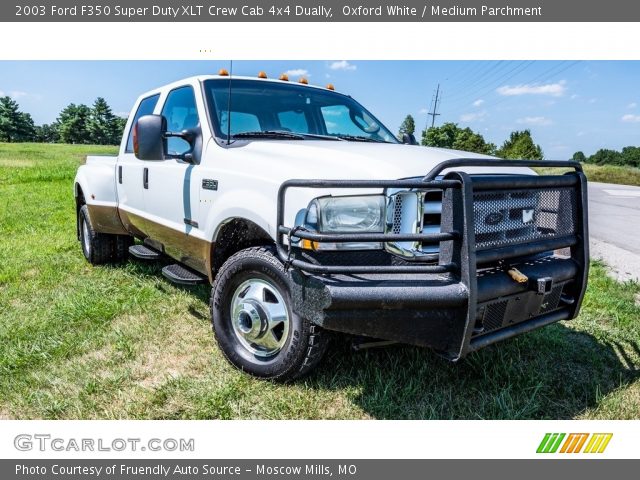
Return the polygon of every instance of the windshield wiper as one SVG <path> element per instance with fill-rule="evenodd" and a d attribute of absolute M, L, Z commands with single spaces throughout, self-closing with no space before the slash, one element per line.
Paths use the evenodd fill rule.
<path fill-rule="evenodd" d="M 337 138 L 344 140 L 351 141 L 367 142 L 382 143 L 390 143 L 383 140 L 374 139 L 369 137 L 363 136 L 352 135 L 348 135 L 344 134 L 346 135 L 337 135 Z"/>
<path fill-rule="evenodd" d="M 284 131 L 270 130 L 266 130 L 264 131 L 255 131 L 243 132 L 237 133 L 232 135 L 232 138 L 261 138 L 284 139 L 288 139 L 303 140 L 306 138 L 302 135 Z"/>
<path fill-rule="evenodd" d="M 337 141 L 343 141 L 342 139 L 337 137 L 338 136 L 330 135 L 315 134 L 309 133 L 301 133 L 299 134 L 309 138 L 316 139 L 324 140 Z"/>

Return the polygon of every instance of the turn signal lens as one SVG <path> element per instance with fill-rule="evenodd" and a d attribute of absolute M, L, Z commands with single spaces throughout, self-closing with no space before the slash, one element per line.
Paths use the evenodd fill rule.
<path fill-rule="evenodd" d="M 138 128 L 138 123 L 136 122 L 134 126 L 132 135 L 133 139 L 133 146 L 134 154 L 137 158 L 139 151 Z"/>
<path fill-rule="evenodd" d="M 302 239 L 301 244 L 301 248 L 308 250 L 317 250 L 317 242 L 312 241 L 307 239 Z"/>

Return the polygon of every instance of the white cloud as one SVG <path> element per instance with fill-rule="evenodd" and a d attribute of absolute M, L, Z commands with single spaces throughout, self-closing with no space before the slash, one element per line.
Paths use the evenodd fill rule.
<path fill-rule="evenodd" d="M 487 111 L 480 111 L 482 112 L 477 112 L 465 113 L 460 116 L 460 121 L 464 122 L 481 121 L 483 120 L 486 115 Z"/>
<path fill-rule="evenodd" d="M 486 102 L 482 99 L 477 99 L 479 100 L 474 101 L 472 105 L 475 107 L 479 107 Z"/>
<path fill-rule="evenodd" d="M 577 94 L 572 94 L 570 98 L 571 99 L 573 100 L 579 98 L 579 95 Z"/>
<path fill-rule="evenodd" d="M 118 112 L 114 112 L 114 115 L 122 118 L 127 119 L 129 115 L 129 112 L 124 111 L 120 111 Z"/>
<path fill-rule="evenodd" d="M 589 105 L 590 104 L 593 104 L 597 102 L 597 98 L 592 98 L 588 100 Z"/>
<path fill-rule="evenodd" d="M 8 96 L 15 100 L 19 99 L 20 98 L 25 97 L 29 95 L 27 92 L 21 91 L 13 91 L 7 92 L 0 90 L 0 97 Z"/>
<path fill-rule="evenodd" d="M 623 122 L 632 123 L 640 123 L 640 115 L 628 114 L 624 114 L 621 119 Z"/>
<path fill-rule="evenodd" d="M 566 83 L 564 80 L 559 82 L 550 84 L 524 84 L 511 86 L 507 85 L 500 87 L 496 90 L 500 95 L 507 96 L 532 95 L 547 95 L 559 97 L 565 94 L 566 90 Z"/>
<path fill-rule="evenodd" d="M 426 108 L 421 108 L 419 111 L 420 114 L 426 114 L 428 113 L 428 109 Z"/>
<path fill-rule="evenodd" d="M 520 124 L 535 126 L 544 126 L 553 124 L 552 120 L 542 116 L 534 116 L 532 117 L 526 117 L 516 120 L 517 123 Z"/>
<path fill-rule="evenodd" d="M 628 109 L 635 109 L 637 107 L 637 103 L 635 102 L 631 102 L 633 103 L 629 103 L 627 106 Z"/>
<path fill-rule="evenodd" d="M 338 70 L 353 71 L 357 69 L 356 65 L 351 64 L 347 61 L 345 60 L 341 60 L 343 61 L 336 61 L 330 64 L 329 68 L 332 70 Z"/>
<path fill-rule="evenodd" d="M 291 69 L 284 72 L 287 76 L 293 77 L 300 76 L 310 77 L 311 75 L 308 70 L 299 68 L 300 69 Z"/>

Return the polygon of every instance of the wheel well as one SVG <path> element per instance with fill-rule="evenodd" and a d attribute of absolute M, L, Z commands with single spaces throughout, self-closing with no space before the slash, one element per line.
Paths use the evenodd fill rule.
<path fill-rule="evenodd" d="M 80 185 L 76 183 L 75 187 L 76 189 L 75 201 L 76 203 L 76 219 L 78 216 L 79 212 L 82 207 L 86 203 L 85 199 L 84 194 Z M 80 228 L 78 220 L 76 223 L 77 231 L 77 237 L 80 241 Z"/>
<path fill-rule="evenodd" d="M 263 245 L 273 244 L 273 240 L 269 234 L 262 228 L 253 222 L 243 218 L 233 218 L 222 226 L 216 238 L 213 248 L 211 265 L 215 276 L 215 274 L 226 260 L 232 255 L 243 249 Z"/>

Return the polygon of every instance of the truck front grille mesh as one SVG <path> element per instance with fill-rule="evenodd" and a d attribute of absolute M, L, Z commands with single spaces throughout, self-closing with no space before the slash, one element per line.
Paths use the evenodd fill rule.
<path fill-rule="evenodd" d="M 495 248 L 516 244 L 564 237 L 575 233 L 577 220 L 576 192 L 570 188 L 549 188 L 533 190 L 518 190 L 482 191 L 474 193 L 474 216 L 476 248 L 480 250 Z"/>

